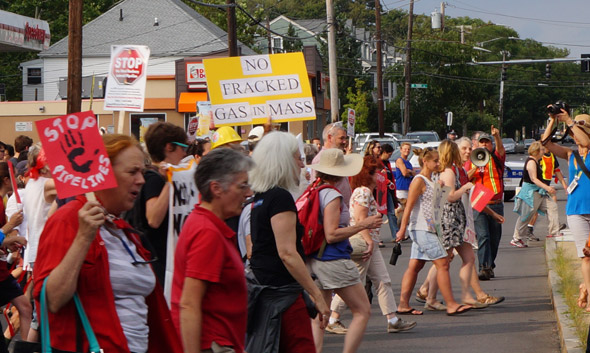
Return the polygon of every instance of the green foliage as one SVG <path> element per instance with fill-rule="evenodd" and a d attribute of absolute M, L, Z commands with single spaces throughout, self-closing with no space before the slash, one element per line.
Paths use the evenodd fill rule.
<path fill-rule="evenodd" d="M 0 9 L 6 11 L 34 18 L 36 17 L 48 21 L 50 27 L 51 39 L 51 44 L 55 43 L 64 37 L 68 35 L 69 0 L 0 0 Z M 0 54 L 0 83 L 6 84 L 6 99 L 12 101 L 17 101 L 22 99 L 22 74 L 19 68 L 20 63 L 37 58 L 37 53 L 33 52 L 18 53 L 10 52 Z M 116 0 L 94 0 L 94 1 L 83 1 L 83 24 L 87 23 L 106 11 L 118 1 Z"/>
<path fill-rule="evenodd" d="M 348 108 L 354 109 L 356 114 L 355 127 L 355 133 L 360 133 L 372 131 L 369 123 L 370 103 L 369 104 L 370 98 L 369 94 L 364 90 L 365 82 L 359 79 L 355 79 L 354 87 L 348 87 L 347 90 L 346 95 L 348 103 L 344 105 L 343 111 L 341 115 L 341 120 L 347 124 Z"/>
<path fill-rule="evenodd" d="M 301 40 L 299 39 L 294 40 L 290 39 L 284 38 L 283 43 L 283 48 L 285 53 L 302 51 L 303 49 L 303 44 Z M 295 29 L 290 22 L 289 25 L 287 32 L 287 36 L 290 37 L 297 37 Z"/>

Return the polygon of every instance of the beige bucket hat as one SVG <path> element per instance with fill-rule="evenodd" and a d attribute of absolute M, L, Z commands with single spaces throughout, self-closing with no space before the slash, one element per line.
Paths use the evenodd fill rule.
<path fill-rule="evenodd" d="M 354 154 L 344 155 L 342 150 L 334 148 L 321 150 L 319 163 L 310 165 L 308 167 L 325 174 L 329 175 L 345 177 L 357 175 L 361 171 L 363 164 L 363 157 L 359 154 Z"/>

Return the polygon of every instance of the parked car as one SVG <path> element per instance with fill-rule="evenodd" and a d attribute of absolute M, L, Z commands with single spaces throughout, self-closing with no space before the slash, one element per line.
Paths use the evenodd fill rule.
<path fill-rule="evenodd" d="M 378 137 L 369 139 L 368 138 L 359 153 L 364 154 L 366 147 L 369 142 L 373 140 L 377 141 L 381 144 L 379 145 L 389 144 L 393 147 L 394 151 L 398 149 L 400 145 L 399 144 L 397 140 L 393 137 L 386 137 L 388 136 L 381 138 Z"/>
<path fill-rule="evenodd" d="M 525 139 L 524 142 L 525 152 L 529 153 L 528 152 L 528 149 L 530 146 L 535 140 L 536 139 Z"/>
<path fill-rule="evenodd" d="M 414 155 L 413 151 L 415 148 L 419 148 L 423 149 L 429 147 L 438 148 L 441 142 L 439 141 L 433 142 L 419 143 L 411 145 L 410 153 L 408 159 L 412 165 L 413 168 L 418 174 L 421 169 L 418 160 L 418 156 Z M 395 170 L 395 162 L 400 156 L 401 152 L 398 147 L 393 153 L 389 160 L 393 169 Z"/>
<path fill-rule="evenodd" d="M 440 139 L 438 133 L 434 131 L 417 131 L 413 132 L 410 132 L 405 135 L 405 138 L 414 139 L 418 139 L 422 142 L 431 142 L 440 141 Z"/>
<path fill-rule="evenodd" d="M 379 138 L 379 133 L 377 132 L 373 132 L 369 133 L 360 133 L 355 135 L 355 138 L 353 144 L 353 152 L 357 153 L 361 153 L 364 151 L 363 148 L 366 142 L 369 141 L 373 139 Z M 389 133 L 384 133 L 384 137 L 392 138 L 393 140 L 393 134 Z"/>
<path fill-rule="evenodd" d="M 516 153 L 521 153 L 519 154 L 525 153 L 525 149 L 524 142 L 525 141 L 521 140 L 517 142 L 516 141 L 515 152 Z"/>
<path fill-rule="evenodd" d="M 511 138 L 503 138 L 502 141 L 502 143 L 504 147 L 506 153 L 516 153 L 516 142 Z"/>

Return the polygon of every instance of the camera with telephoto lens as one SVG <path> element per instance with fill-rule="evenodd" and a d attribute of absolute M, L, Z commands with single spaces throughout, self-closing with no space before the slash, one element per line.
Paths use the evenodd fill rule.
<path fill-rule="evenodd" d="M 547 107 L 547 112 L 553 115 L 556 115 L 561 113 L 561 109 L 563 109 L 567 112 L 569 112 L 570 108 L 568 104 L 563 101 L 560 100 L 555 103 Z"/>

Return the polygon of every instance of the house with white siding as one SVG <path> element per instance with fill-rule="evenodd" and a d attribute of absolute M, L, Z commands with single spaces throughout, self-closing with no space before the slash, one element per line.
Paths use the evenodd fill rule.
<path fill-rule="evenodd" d="M 175 75 L 175 61 L 187 57 L 203 56 L 228 50 L 227 33 L 180 0 L 125 0 L 115 5 L 109 10 L 83 27 L 82 60 L 82 98 L 90 98 L 91 92 L 94 98 L 103 97 L 103 81 L 108 71 L 112 45 L 147 45 L 151 51 L 147 72 L 148 76 L 160 76 Z M 40 53 L 38 59 L 21 63 L 23 75 L 23 101 L 49 101 L 66 99 L 68 47 L 68 38 L 66 37 Z M 239 42 L 238 44 L 241 55 L 251 55 L 256 53 Z"/>

